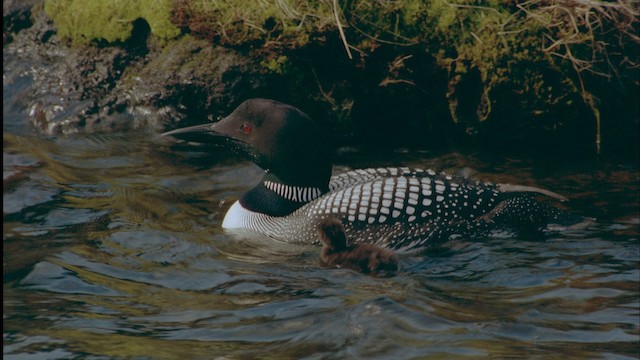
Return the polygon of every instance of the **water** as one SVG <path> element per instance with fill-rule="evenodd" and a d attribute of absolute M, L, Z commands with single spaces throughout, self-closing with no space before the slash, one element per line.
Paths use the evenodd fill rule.
<path fill-rule="evenodd" d="M 599 220 L 585 229 L 554 233 L 498 236 L 474 241 L 460 238 L 421 254 L 401 255 L 402 272 L 394 278 L 376 278 L 346 270 L 330 270 L 319 267 L 318 247 L 285 245 L 262 239 L 240 239 L 224 233 L 220 227 L 226 208 L 257 181 L 261 171 L 254 165 L 223 152 L 206 153 L 202 150 L 172 145 L 152 131 L 138 130 L 119 133 L 49 138 L 34 136 L 25 124 L 26 112 L 15 108 L 3 120 L 3 356 L 7 359 L 78 359 L 137 358 L 313 359 L 501 358 L 633 359 L 640 357 L 639 180 L 637 161 L 613 159 L 513 159 L 480 153 L 395 151 L 372 154 L 344 149 L 337 154 L 339 172 L 353 167 L 402 165 L 473 174 L 476 179 L 532 185 L 550 189 L 571 198 L 566 207 Z"/>
<path fill-rule="evenodd" d="M 571 208 L 600 220 L 587 229 L 516 237 L 507 236 L 471 241 L 458 239 L 423 254 L 401 256 L 403 271 L 394 278 L 375 278 L 346 270 L 326 270 L 318 265 L 318 249 L 312 246 L 290 246 L 267 241 L 235 239 L 219 229 L 226 208 L 256 181 L 261 171 L 252 164 L 222 153 L 211 154 L 173 146 L 149 131 L 139 130 L 123 133 L 44 139 L 26 134 L 4 133 L 3 260 L 4 264 L 3 309 L 4 356 L 9 359 L 94 358 L 329 358 L 504 357 L 637 358 L 639 335 L 639 259 L 638 170 L 636 166 L 591 160 L 577 163 L 501 159 L 483 160 L 475 155 L 396 152 L 379 159 L 379 165 L 402 164 L 455 172 L 470 167 L 477 169 L 476 178 L 532 184 L 552 189 L 569 197 Z M 353 151 L 340 154 L 338 170 L 375 163 L 377 158 Z"/>

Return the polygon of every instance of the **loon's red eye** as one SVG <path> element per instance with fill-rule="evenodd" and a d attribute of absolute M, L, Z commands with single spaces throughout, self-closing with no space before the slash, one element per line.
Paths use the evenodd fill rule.
<path fill-rule="evenodd" d="M 250 125 L 246 124 L 242 124 L 240 127 L 240 129 L 243 133 L 247 134 L 251 132 L 252 131 L 252 127 Z"/>

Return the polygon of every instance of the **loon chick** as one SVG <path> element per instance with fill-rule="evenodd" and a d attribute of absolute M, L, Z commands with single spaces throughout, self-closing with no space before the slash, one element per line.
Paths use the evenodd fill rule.
<path fill-rule="evenodd" d="M 323 245 L 320 255 L 321 264 L 330 268 L 346 268 L 362 272 L 362 273 L 376 275 L 393 275 L 398 269 L 398 258 L 396 254 L 389 249 L 380 247 L 372 244 L 348 244 L 346 233 L 340 221 L 335 218 L 328 218 L 321 221 L 318 227 L 318 231 L 320 240 Z"/>
<path fill-rule="evenodd" d="M 499 227 L 543 227 L 550 223 L 564 225 L 575 222 L 575 217 L 557 208 L 534 200 L 531 194 L 542 194 L 566 201 L 562 196 L 546 190 L 525 186 L 487 183 L 421 169 L 399 168 L 376 168 L 354 170 L 332 177 L 332 153 L 327 136 L 316 123 L 300 110 L 290 105 L 267 99 L 251 99 L 242 103 L 229 115 L 218 122 L 187 127 L 162 134 L 191 142 L 221 144 L 245 156 L 266 171 L 261 181 L 231 206 L 221 225 L 226 229 L 247 229 L 281 241 L 293 243 L 318 243 L 317 226 L 325 218 L 334 217 L 344 223 L 346 234 L 357 243 L 371 243 L 400 251 L 423 248 L 435 240 L 445 240 L 452 235 L 461 233 L 472 234 Z"/>

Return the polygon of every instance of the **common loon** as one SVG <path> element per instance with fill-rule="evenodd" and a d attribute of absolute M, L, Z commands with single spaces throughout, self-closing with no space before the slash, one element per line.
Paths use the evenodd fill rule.
<path fill-rule="evenodd" d="M 354 243 L 348 240 L 344 228 L 338 219 L 331 217 L 322 220 L 318 227 L 319 238 L 323 246 L 320 255 L 321 264 L 326 267 L 333 268 L 346 268 L 358 271 L 367 274 L 388 276 L 393 275 L 398 271 L 399 265 L 399 260 L 397 255 L 389 249 L 380 247 L 372 244 Z"/>
<path fill-rule="evenodd" d="M 536 201 L 531 195 L 538 193 L 564 200 L 562 196 L 546 190 L 525 186 L 487 183 L 428 170 L 400 167 L 359 169 L 332 176 L 332 151 L 327 136 L 313 120 L 297 108 L 277 101 L 265 99 L 250 99 L 242 103 L 229 115 L 218 122 L 186 127 L 161 134 L 192 142 L 220 144 L 246 156 L 265 171 L 262 180 L 231 206 L 221 225 L 226 229 L 248 229 L 281 241 L 293 243 L 318 243 L 317 226 L 323 219 L 333 217 L 341 220 L 348 236 L 355 242 L 371 243 L 399 251 L 405 251 L 424 247 L 437 240 L 445 240 L 454 234 L 472 234 L 499 227 L 542 227 L 548 223 L 566 223 L 568 213 L 555 207 Z"/>

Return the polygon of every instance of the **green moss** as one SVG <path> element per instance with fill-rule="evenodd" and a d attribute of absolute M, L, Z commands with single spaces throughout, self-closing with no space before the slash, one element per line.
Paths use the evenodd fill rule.
<path fill-rule="evenodd" d="M 179 29 L 170 21 L 172 0 L 141 0 L 137 1 L 123 0 L 45 0 L 45 12 L 52 18 L 56 25 L 60 36 L 71 39 L 74 44 L 88 43 L 93 40 L 104 40 L 108 42 L 123 41 L 127 40 L 131 34 L 133 22 L 139 18 L 146 20 L 150 27 L 151 33 L 161 39 L 169 39 L 179 35 Z"/>
<path fill-rule="evenodd" d="M 279 56 L 275 58 L 268 59 L 264 59 L 260 64 L 269 70 L 274 73 L 281 74 L 286 73 L 289 67 L 289 62 L 287 56 Z"/>

